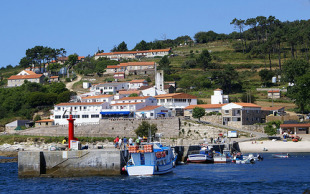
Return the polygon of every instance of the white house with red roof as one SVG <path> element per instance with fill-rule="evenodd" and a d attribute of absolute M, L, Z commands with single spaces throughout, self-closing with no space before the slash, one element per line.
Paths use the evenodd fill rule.
<path fill-rule="evenodd" d="M 133 80 L 129 82 L 129 89 L 134 90 L 136 90 L 143 86 L 148 86 L 148 82 L 146 80 L 142 79 L 138 80 Z"/>
<path fill-rule="evenodd" d="M 266 115 L 270 114 L 269 113 L 268 111 L 264 111 L 261 106 L 251 103 L 230 103 L 223 106 L 222 107 L 222 111 L 223 125 L 227 125 L 232 126 L 239 127 L 243 125 L 252 125 L 256 123 L 261 123 L 265 122 Z"/>
<path fill-rule="evenodd" d="M 146 106 L 136 111 L 136 118 L 148 118 L 153 119 L 167 117 L 171 117 L 172 115 L 171 110 L 168 109 L 163 106 Z"/>
<path fill-rule="evenodd" d="M 15 87 L 20 86 L 25 83 L 23 82 L 26 80 L 30 82 L 32 82 L 42 84 L 44 83 L 44 75 L 42 74 L 38 74 L 34 73 L 34 74 L 15 75 L 10 76 L 8 79 L 7 87 Z"/>
<path fill-rule="evenodd" d="M 104 83 L 93 85 L 91 86 L 90 91 L 95 93 L 96 95 L 107 94 L 116 94 L 118 91 L 123 90 L 128 90 L 129 88 L 129 83 L 127 82 L 106 82 L 108 83 Z"/>
<path fill-rule="evenodd" d="M 171 94 L 164 94 L 155 96 L 155 97 L 157 100 L 157 104 L 160 105 L 164 106 L 172 110 L 173 109 L 183 109 L 188 106 L 191 105 L 197 105 L 197 97 L 189 94 L 183 93 L 173 93 Z"/>
<path fill-rule="evenodd" d="M 24 69 L 26 70 L 23 70 L 19 73 L 16 75 L 35 75 L 37 74 L 29 69 Z"/>
<path fill-rule="evenodd" d="M 93 96 L 81 97 L 81 102 L 106 102 L 111 103 L 111 102 L 114 98 L 114 96 L 112 95 L 96 95 L 98 96 Z"/>
<path fill-rule="evenodd" d="M 116 95 L 115 94 L 114 99 L 120 99 L 126 97 L 128 97 L 132 94 L 138 94 L 136 95 L 141 96 L 142 92 L 141 94 L 141 91 L 137 90 L 122 90 L 118 91 Z"/>
<path fill-rule="evenodd" d="M 75 119 L 75 124 L 89 124 L 93 123 L 94 124 L 99 123 L 100 118 L 101 118 L 100 114 L 100 110 L 109 108 L 109 103 L 105 102 L 82 102 L 78 103 L 61 103 L 54 106 L 53 115 L 53 117 L 55 125 L 67 125 L 68 123 L 67 119 L 68 119 L 70 114 L 72 114 L 74 119 Z"/>
<path fill-rule="evenodd" d="M 135 117 L 135 112 L 138 110 L 147 106 L 152 106 L 156 105 L 156 99 L 153 97 L 144 97 L 141 96 L 137 97 L 125 97 L 120 99 L 116 99 L 111 102 L 110 106 L 111 108 L 104 109 L 101 111 L 102 117 L 107 117 L 105 118 L 112 117 Z"/>

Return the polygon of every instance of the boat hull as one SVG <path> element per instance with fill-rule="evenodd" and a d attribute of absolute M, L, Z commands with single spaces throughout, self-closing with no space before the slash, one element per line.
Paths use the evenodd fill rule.
<path fill-rule="evenodd" d="M 219 156 L 216 156 L 213 158 L 215 164 L 216 163 L 230 163 L 231 161 L 231 159 L 224 156 L 223 157 Z"/>
<path fill-rule="evenodd" d="M 193 155 L 189 155 L 187 161 L 187 162 L 194 163 L 213 163 L 213 158 L 211 158 L 204 154 L 191 154 Z"/>

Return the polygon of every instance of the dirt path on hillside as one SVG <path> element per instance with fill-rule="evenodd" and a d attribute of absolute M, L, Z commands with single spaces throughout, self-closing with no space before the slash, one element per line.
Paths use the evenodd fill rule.
<path fill-rule="evenodd" d="M 71 82 L 66 83 L 66 87 L 68 90 L 72 90 L 74 83 L 75 83 L 81 80 L 83 78 L 79 75 L 78 74 L 76 79 L 77 80 L 75 80 Z"/>

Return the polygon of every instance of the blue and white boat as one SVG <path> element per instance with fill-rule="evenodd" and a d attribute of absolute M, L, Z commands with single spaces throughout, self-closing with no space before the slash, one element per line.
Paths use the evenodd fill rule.
<path fill-rule="evenodd" d="M 193 153 L 188 155 L 187 162 L 194 163 L 213 163 L 213 156 L 212 147 L 209 148 L 209 146 L 204 144 L 200 147 L 199 153 Z"/>
<path fill-rule="evenodd" d="M 130 155 L 131 153 L 130 159 L 125 167 L 125 169 L 129 176 L 135 176 L 154 175 L 158 175 L 167 173 L 172 172 L 174 166 L 177 158 L 172 148 L 168 146 L 163 146 L 159 143 L 148 143 L 144 145 L 136 146 L 129 146 L 128 148 Z"/>

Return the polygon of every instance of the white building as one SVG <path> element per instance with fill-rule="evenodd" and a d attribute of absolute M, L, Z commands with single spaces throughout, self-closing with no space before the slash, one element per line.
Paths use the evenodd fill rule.
<path fill-rule="evenodd" d="M 127 82 L 107 82 L 109 83 L 105 83 L 94 85 L 90 88 L 91 93 L 92 92 L 95 92 L 96 95 L 105 94 L 115 94 L 120 90 L 128 90 L 129 88 L 129 83 Z"/>
<path fill-rule="evenodd" d="M 96 95 L 98 96 L 93 96 L 81 97 L 81 102 L 106 102 L 111 103 L 111 100 L 112 102 L 114 96 L 112 95 Z"/>
<path fill-rule="evenodd" d="M 56 105 L 55 104 L 53 117 L 55 125 L 67 125 L 68 123 L 67 119 L 69 118 L 70 113 L 72 114 L 76 124 L 94 123 L 98 123 L 100 119 L 100 110 L 109 108 L 109 104 L 106 102 L 83 102 L 81 103 L 61 103 Z"/>
<path fill-rule="evenodd" d="M 164 94 L 155 96 L 155 97 L 157 100 L 157 105 L 165 106 L 167 108 L 171 110 L 183 109 L 188 106 L 191 105 L 197 105 L 197 97 L 195 96 L 183 93 L 174 93 L 170 94 Z"/>
<path fill-rule="evenodd" d="M 168 109 L 163 106 L 147 106 L 145 107 L 140 109 L 136 111 L 136 118 L 149 118 L 153 119 L 165 117 L 171 117 L 171 110 Z"/>
<path fill-rule="evenodd" d="M 167 92 L 156 89 L 156 87 L 154 86 L 152 87 L 142 87 L 138 89 L 142 92 L 143 97 L 144 96 L 155 96 L 163 94 L 167 94 L 165 93 Z"/>
<path fill-rule="evenodd" d="M 142 79 L 143 80 L 133 80 L 129 82 L 129 89 L 134 90 L 136 90 L 143 86 L 148 86 L 148 82 L 147 81 Z"/>
<path fill-rule="evenodd" d="M 214 95 L 211 95 L 211 104 L 224 104 L 229 103 L 229 96 L 227 95 L 223 95 L 223 90 L 219 89 L 215 89 L 217 90 L 214 90 Z"/>
<path fill-rule="evenodd" d="M 110 106 L 111 108 L 104 109 L 101 111 L 102 117 L 102 118 L 115 117 L 135 117 L 135 112 L 140 109 L 147 106 L 152 106 L 156 105 L 156 99 L 153 97 L 146 97 L 140 96 L 138 97 L 126 97 L 119 99 L 115 99 L 111 102 Z"/>

